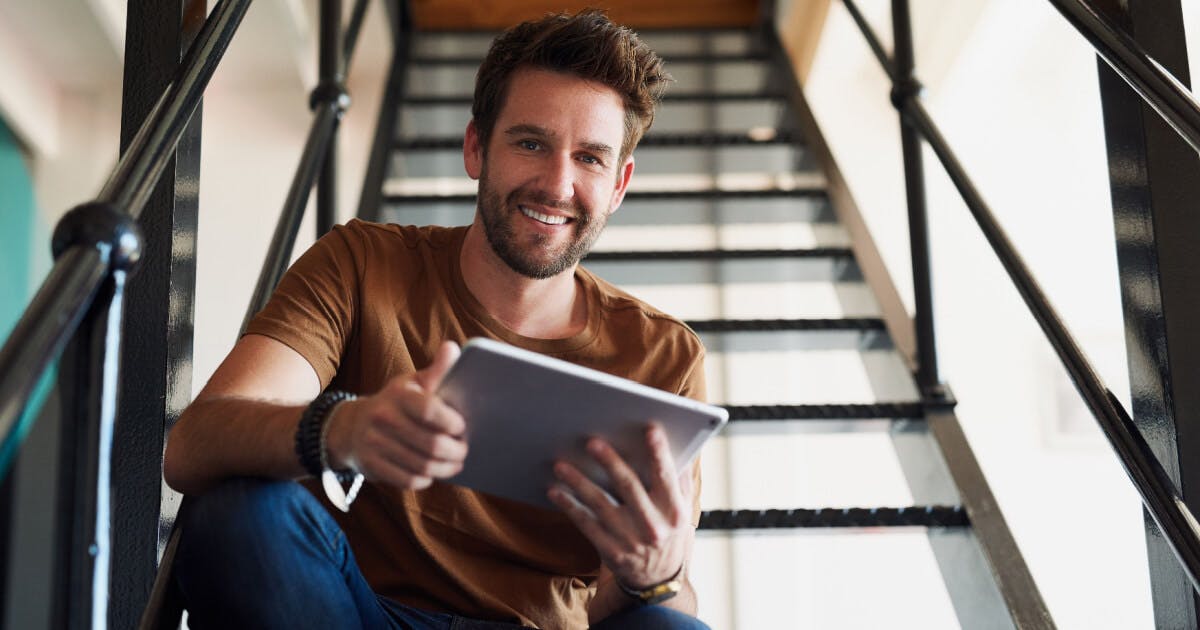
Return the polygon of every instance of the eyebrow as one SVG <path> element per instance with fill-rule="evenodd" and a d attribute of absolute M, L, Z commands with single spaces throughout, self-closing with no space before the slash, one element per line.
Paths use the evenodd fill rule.
<path fill-rule="evenodd" d="M 543 127 L 531 124 L 517 124 L 506 129 L 503 133 L 507 136 L 531 135 L 539 137 L 548 138 L 552 139 L 556 137 L 555 133 Z M 598 142 L 585 142 L 581 145 L 588 151 L 606 156 L 610 156 L 616 153 L 615 149 L 610 145 Z"/>

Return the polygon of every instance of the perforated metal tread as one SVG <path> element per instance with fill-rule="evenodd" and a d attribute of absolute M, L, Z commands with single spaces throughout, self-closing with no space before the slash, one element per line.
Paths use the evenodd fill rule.
<path fill-rule="evenodd" d="M 702 513 L 698 529 L 723 531 L 738 530 L 797 528 L 867 528 L 890 527 L 966 527 L 971 524 L 964 508 L 960 506 L 912 506 L 906 507 L 790 509 L 748 510 L 710 510 Z"/>
<path fill-rule="evenodd" d="M 711 132 L 649 134 L 638 143 L 639 149 L 661 147 L 706 147 L 729 146 L 790 145 L 798 143 L 799 137 L 785 131 L 780 131 L 768 136 L 757 137 L 747 133 Z M 445 136 L 443 137 L 420 137 L 398 140 L 394 144 L 394 149 L 401 151 L 435 151 L 459 149 L 463 146 L 463 138 L 459 136 Z"/>
<path fill-rule="evenodd" d="M 755 101 L 759 100 L 780 101 L 787 100 L 787 96 L 781 93 L 756 91 L 732 91 L 728 92 L 690 92 L 668 93 L 663 97 L 663 102 L 706 102 L 735 101 Z M 426 107 L 450 105 L 459 106 L 469 106 L 472 102 L 472 95 L 425 95 L 423 96 L 407 96 L 400 100 L 400 104 L 405 106 Z"/>
<path fill-rule="evenodd" d="M 794 258 L 853 258 L 851 248 L 835 247 L 819 247 L 817 248 L 785 249 L 750 249 L 728 250 L 723 249 L 703 250 L 616 251 L 592 252 L 584 260 L 588 262 L 614 262 L 656 260 L 718 260 L 749 259 Z"/>
<path fill-rule="evenodd" d="M 748 52 L 747 53 L 711 54 L 688 54 L 660 55 L 669 68 L 673 64 L 706 64 L 740 62 L 762 62 L 769 61 L 770 57 L 766 53 Z M 419 66 L 466 66 L 471 67 L 481 65 L 483 58 L 478 55 L 421 55 L 413 58 L 412 63 Z"/>
<path fill-rule="evenodd" d="M 745 190 L 729 189 L 654 190 L 650 191 L 630 191 L 625 196 L 625 201 L 656 200 L 710 200 L 798 198 L 823 198 L 828 195 L 825 187 L 809 187 L 750 189 Z M 394 194 L 384 196 L 384 203 L 389 205 L 412 204 L 461 203 L 473 203 L 477 196 L 473 194 L 455 194 L 447 195 L 425 194 Z"/>
<path fill-rule="evenodd" d="M 697 333 L 740 332 L 812 331 L 873 331 L 886 329 L 883 320 L 878 318 L 805 318 L 803 319 L 730 319 L 708 320 L 690 320 L 686 323 Z"/>
<path fill-rule="evenodd" d="M 873 403 L 835 403 L 788 405 L 724 405 L 729 412 L 731 422 L 745 422 L 791 420 L 820 420 L 891 419 L 920 419 L 924 417 L 924 406 L 918 402 L 877 402 Z"/>

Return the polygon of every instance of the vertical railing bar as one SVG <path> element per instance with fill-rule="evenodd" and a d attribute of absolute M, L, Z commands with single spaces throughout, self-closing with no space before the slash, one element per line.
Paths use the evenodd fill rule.
<path fill-rule="evenodd" d="M 140 215 L 201 100 L 204 91 L 249 6 L 249 0 L 220 0 L 180 64 L 180 73 L 165 92 L 146 119 L 98 196 L 98 200 L 108 202 L 136 217 Z"/>
<path fill-rule="evenodd" d="M 319 51 L 320 83 L 312 99 L 313 107 L 318 106 L 320 98 L 335 98 L 335 94 L 344 94 L 343 49 L 341 18 L 342 12 L 342 0 L 320 0 Z M 330 231 L 337 220 L 338 126 L 339 115 L 334 121 L 330 136 L 323 150 L 324 156 L 317 185 L 317 204 L 316 237 L 319 238 Z"/>
<path fill-rule="evenodd" d="M 892 0 L 892 12 L 894 39 L 893 78 L 892 99 L 899 112 L 907 197 L 915 308 L 914 319 L 918 349 L 918 367 L 916 379 L 924 397 L 940 398 L 942 394 L 936 351 L 936 340 L 933 316 L 932 295 L 931 259 L 921 137 L 918 131 L 904 114 L 903 104 L 910 95 L 919 93 L 921 87 L 914 76 L 914 59 L 911 22 L 907 0 Z"/>

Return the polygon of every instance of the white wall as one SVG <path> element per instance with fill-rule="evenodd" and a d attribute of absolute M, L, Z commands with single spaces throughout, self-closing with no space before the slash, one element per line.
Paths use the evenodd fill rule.
<path fill-rule="evenodd" d="M 931 151 L 925 157 L 932 232 L 936 316 L 943 373 L 960 401 L 958 412 L 982 466 L 1057 623 L 1063 628 L 1131 628 L 1152 626 L 1145 547 L 1138 498 L 1063 373 L 1057 361 Z M 1047 3 L 1035 0 L 969 1 L 982 11 L 965 36 L 945 33 L 964 24 L 940 18 L 934 1 L 914 4 L 918 74 L 927 79 L 927 106 L 1051 299 L 1111 387 L 1128 406 L 1128 392 L 1112 223 L 1094 56 Z M 834 3 L 807 89 L 813 108 L 906 300 L 911 305 L 911 279 L 897 121 L 887 97 L 888 83 L 841 3 Z M 879 32 L 891 32 L 887 3 L 878 0 L 862 3 Z"/>

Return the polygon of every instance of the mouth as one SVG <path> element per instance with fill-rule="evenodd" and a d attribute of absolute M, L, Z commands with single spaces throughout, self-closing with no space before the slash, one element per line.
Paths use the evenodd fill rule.
<path fill-rule="evenodd" d="M 523 205 L 519 205 L 517 209 L 525 216 L 541 223 L 553 226 L 567 224 L 571 219 L 565 216 L 547 215 L 533 210 Z"/>

